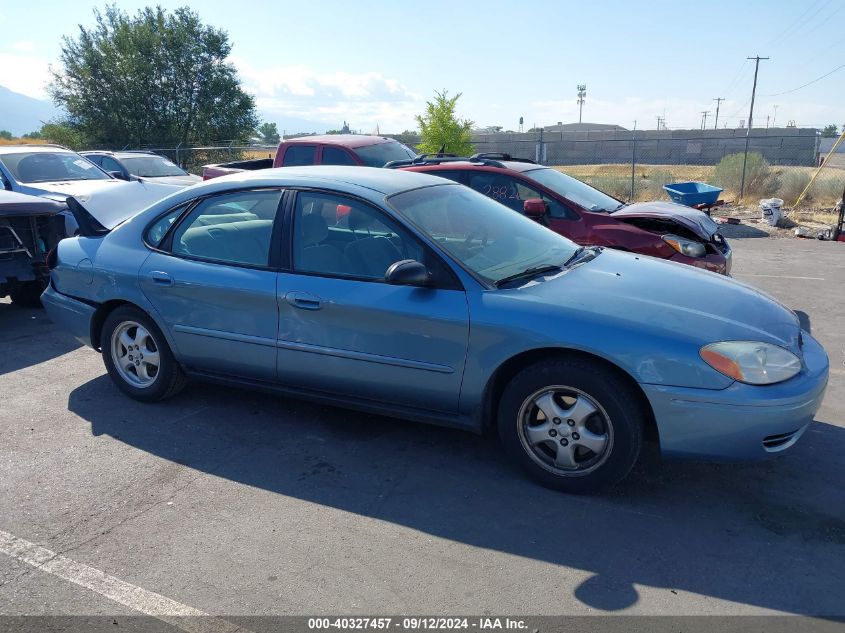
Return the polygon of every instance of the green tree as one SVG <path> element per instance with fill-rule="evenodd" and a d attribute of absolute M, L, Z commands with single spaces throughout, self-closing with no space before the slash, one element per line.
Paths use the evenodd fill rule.
<path fill-rule="evenodd" d="M 40 139 L 42 138 L 42 134 L 41 130 L 37 130 L 32 132 L 24 134 L 21 138 L 34 139 Z"/>
<path fill-rule="evenodd" d="M 13 136 L 10 131 L 3 129 L 4 130 L 0 130 L 0 139 L 10 140 L 14 137 Z"/>
<path fill-rule="evenodd" d="M 226 61 L 232 48 L 225 31 L 204 25 L 196 13 L 185 6 L 169 13 L 160 7 L 140 9 L 133 17 L 111 4 L 104 12 L 94 11 L 96 25 L 90 29 L 80 25 L 78 37 L 63 37 L 59 69 L 51 69 L 52 79 L 49 89 L 54 102 L 69 113 L 68 123 L 95 144 L 116 147 L 145 144 L 206 143 L 222 140 L 247 140 L 258 124 L 253 97 L 242 90 L 234 66 Z"/>
<path fill-rule="evenodd" d="M 393 136 L 396 140 L 408 146 L 413 148 L 419 141 L 419 135 L 416 131 L 412 130 L 405 130 L 400 134 Z"/>
<path fill-rule="evenodd" d="M 276 144 L 280 142 L 280 137 L 276 123 L 264 122 L 257 129 L 258 134 L 261 136 L 263 142 L 267 144 Z"/>
<path fill-rule="evenodd" d="M 449 98 L 448 91 L 439 92 L 435 92 L 435 99 L 426 103 L 425 113 L 416 117 L 420 130 L 420 142 L 417 148 L 423 153 L 436 153 L 443 147 L 445 152 L 460 155 L 470 155 L 475 152 L 471 140 L 471 129 L 474 123 L 467 119 L 459 119 L 455 114 L 456 104 L 462 93 Z"/>
<path fill-rule="evenodd" d="M 827 138 L 833 138 L 838 136 L 838 129 L 836 124 L 831 124 L 824 127 L 821 133 L 821 136 Z"/>
<path fill-rule="evenodd" d="M 81 150 L 89 147 L 89 143 L 84 134 L 74 127 L 65 122 L 55 121 L 43 125 L 38 137 L 32 138 L 42 138 L 47 141 L 65 146 L 75 150 Z"/>

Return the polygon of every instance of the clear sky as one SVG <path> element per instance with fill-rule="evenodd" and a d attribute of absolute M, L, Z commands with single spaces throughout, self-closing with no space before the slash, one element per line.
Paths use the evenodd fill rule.
<path fill-rule="evenodd" d="M 261 115 L 291 132 L 302 118 L 338 127 L 346 119 L 355 130 L 393 132 L 415 127 L 413 117 L 437 89 L 463 93 L 458 112 L 480 126 L 499 125 L 515 130 L 521 115 L 529 126 L 577 121 L 576 84 L 587 83 L 584 121 L 654 128 L 661 114 L 670 128 L 700 127 L 703 110 L 709 110 L 708 127 L 713 125 L 717 97 L 722 97 L 719 127 L 747 119 L 754 64 L 744 58 L 758 54 L 772 59 L 761 62 L 754 125 L 764 125 L 768 114 L 781 125 L 792 119 L 800 126 L 845 125 L 845 68 L 805 88 L 781 95 L 845 63 L 845 0 L 599 0 L 587 1 L 521 0 L 473 2 L 430 0 L 400 1 L 204 0 L 200 2 L 159 0 L 164 7 L 191 5 L 206 22 L 228 31 L 233 47 L 232 57 L 246 88 L 255 94 Z M 0 4 L 0 85 L 31 96 L 43 97 L 48 65 L 57 61 L 62 35 L 75 33 L 77 24 L 92 25 L 92 9 L 104 4 L 87 0 L 3 0 Z M 131 13 L 148 2 L 122 0 L 117 4 Z"/>

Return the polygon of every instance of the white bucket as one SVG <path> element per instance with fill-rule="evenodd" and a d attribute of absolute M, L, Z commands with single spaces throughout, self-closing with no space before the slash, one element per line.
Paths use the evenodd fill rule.
<path fill-rule="evenodd" d="M 777 226 L 782 216 L 783 199 L 775 198 L 760 200 L 761 219 L 771 226 Z"/>

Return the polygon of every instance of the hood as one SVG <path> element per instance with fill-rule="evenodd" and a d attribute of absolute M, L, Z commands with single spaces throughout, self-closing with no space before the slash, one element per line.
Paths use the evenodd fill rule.
<path fill-rule="evenodd" d="M 786 348 L 800 356 L 800 326 L 797 316 L 775 299 L 733 279 L 685 265 L 645 256 L 605 249 L 596 258 L 544 281 L 536 281 L 508 292 L 514 298 L 541 302 L 564 308 L 567 317 L 577 314 L 591 323 L 614 323 L 626 330 L 638 334 L 652 334 L 702 345 L 724 340 L 747 340 L 767 342 Z"/>
<path fill-rule="evenodd" d="M 718 224 L 702 211 L 674 203 L 661 201 L 653 201 L 630 204 L 623 207 L 619 210 L 611 213 L 612 218 L 622 220 L 629 218 L 645 218 L 665 220 L 674 222 L 693 232 L 697 236 L 706 241 L 710 241 L 712 237 L 718 230 Z"/>
<path fill-rule="evenodd" d="M 23 187 L 26 193 L 30 193 L 58 201 L 64 202 L 68 197 L 72 196 L 81 203 L 100 224 L 109 229 L 154 203 L 183 188 L 148 182 L 129 182 L 116 179 L 104 180 L 63 181 L 40 183 Z"/>
<path fill-rule="evenodd" d="M 148 177 L 138 177 L 137 180 L 141 182 L 145 182 L 161 184 L 182 187 L 187 187 L 203 181 L 202 177 L 190 174 L 182 176 Z"/>

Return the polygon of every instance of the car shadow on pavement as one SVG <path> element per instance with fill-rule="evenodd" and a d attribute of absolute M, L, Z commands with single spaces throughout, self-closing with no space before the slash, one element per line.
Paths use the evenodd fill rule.
<path fill-rule="evenodd" d="M 393 523 L 456 542 L 589 572 L 589 577 L 573 591 L 577 600 L 598 610 L 618 611 L 639 601 L 638 585 L 664 589 L 666 613 L 682 591 L 747 605 L 795 613 L 829 615 L 842 614 L 842 556 L 845 551 L 845 492 L 840 480 L 845 462 L 845 429 L 822 421 L 814 423 L 796 447 L 778 460 L 748 465 L 726 465 L 661 462 L 650 448 L 627 481 L 605 495 L 590 497 L 569 496 L 539 487 L 509 465 L 495 441 L 468 433 L 304 403 L 291 399 L 198 384 L 171 401 L 146 406 L 122 396 L 105 375 L 77 387 L 69 396 L 69 410 L 90 423 L 94 436 L 107 436 L 156 456 L 231 481 Z M 544 587 L 550 598 L 561 588 Z"/>
<path fill-rule="evenodd" d="M 23 368 L 39 364 L 81 347 L 81 344 L 68 334 L 57 330 L 49 319 L 43 308 L 22 308 L 5 301 L 0 301 L 0 368 L 0 376 Z"/>

